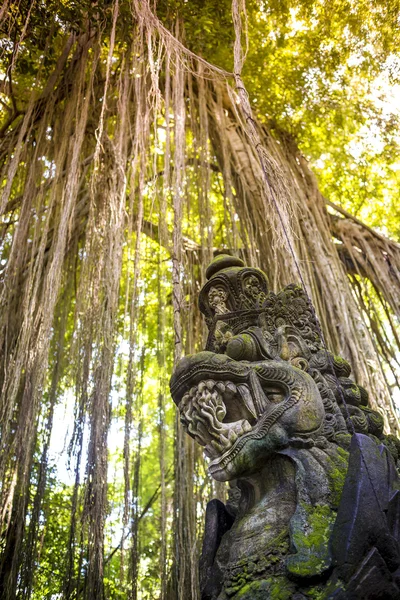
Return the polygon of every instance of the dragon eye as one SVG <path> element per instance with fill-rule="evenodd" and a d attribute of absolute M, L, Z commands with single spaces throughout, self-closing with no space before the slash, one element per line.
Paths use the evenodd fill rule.
<path fill-rule="evenodd" d="M 277 404 L 285 400 L 286 396 L 284 391 L 278 388 L 274 389 L 275 388 L 266 388 L 268 389 L 264 390 L 269 401 L 275 404 Z"/>

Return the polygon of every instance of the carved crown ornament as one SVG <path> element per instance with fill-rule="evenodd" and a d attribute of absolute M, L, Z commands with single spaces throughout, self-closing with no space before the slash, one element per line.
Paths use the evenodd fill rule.
<path fill-rule="evenodd" d="M 200 569 L 202 600 L 314 598 L 329 599 L 400 598 L 400 482 L 396 470 L 400 454 L 400 441 L 383 433 L 383 417 L 368 406 L 368 392 L 351 379 L 351 367 L 346 360 L 327 351 L 322 344 L 314 311 L 306 294 L 299 285 L 290 285 L 277 294 L 269 291 L 265 274 L 261 270 L 248 267 L 238 258 L 226 255 L 216 257 L 206 271 L 207 281 L 200 293 L 199 304 L 210 330 L 205 351 L 182 358 L 171 379 L 171 393 L 179 409 L 183 428 L 202 446 L 209 461 L 208 471 L 216 480 L 229 482 L 230 498 L 227 504 L 213 499 L 207 506 L 205 532 Z M 372 596 L 378 589 L 386 595 Z"/>

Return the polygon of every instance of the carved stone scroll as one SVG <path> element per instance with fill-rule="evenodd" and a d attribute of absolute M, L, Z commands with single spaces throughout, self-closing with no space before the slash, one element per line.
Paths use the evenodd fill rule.
<path fill-rule="evenodd" d="M 368 392 L 350 378 L 351 370 L 349 362 L 324 350 L 312 307 L 300 286 L 290 285 L 278 294 L 269 292 L 266 277 L 260 270 L 246 267 L 240 259 L 220 254 L 207 269 L 208 280 L 200 293 L 200 308 L 206 318 L 209 334 L 205 351 L 183 358 L 171 378 L 171 392 L 187 432 L 202 446 L 209 460 L 208 471 L 216 480 L 230 482 L 230 499 L 226 505 L 214 499 L 207 507 L 205 533 L 200 569 L 202 600 L 309 599 L 364 600 L 368 598 L 400 599 L 400 482 L 396 468 L 400 454 L 400 443 L 395 437 L 383 435 L 383 416 L 368 407 Z"/>

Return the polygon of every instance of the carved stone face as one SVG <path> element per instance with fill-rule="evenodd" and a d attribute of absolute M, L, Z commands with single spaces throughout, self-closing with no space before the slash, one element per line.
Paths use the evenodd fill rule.
<path fill-rule="evenodd" d="M 312 378 L 302 370 L 282 360 L 237 361 L 225 355 L 208 352 L 202 352 L 182 359 L 171 380 L 171 390 L 174 400 L 179 407 L 182 424 L 193 438 L 204 447 L 205 454 L 210 459 L 209 472 L 216 480 L 225 481 L 256 471 L 268 457 L 284 448 L 294 439 L 305 441 L 308 437 L 319 435 L 322 431 L 325 413 L 323 403 L 318 389 Z"/>
<path fill-rule="evenodd" d="M 348 379 L 351 368 L 346 361 L 327 352 L 323 347 L 315 314 L 304 291 L 299 286 L 290 285 L 277 294 L 269 292 L 265 275 L 257 269 L 245 267 L 239 259 L 221 255 L 212 262 L 206 273 L 208 280 L 200 292 L 199 308 L 205 316 L 209 332 L 206 351 L 185 358 L 179 363 L 171 380 L 171 394 L 180 411 L 182 423 L 189 434 L 201 445 L 210 461 L 209 472 L 216 480 L 225 481 L 235 479 L 255 473 L 272 457 L 291 448 L 311 448 L 314 444 L 321 448 L 329 442 L 339 442 L 343 435 L 348 436 L 348 415 L 351 420 L 350 428 L 371 430 L 370 417 L 363 414 L 359 404 L 367 402 L 362 399 L 361 389 Z M 343 414 L 343 397 L 351 406 Z M 340 394 L 338 388 L 338 377 L 340 382 Z"/>

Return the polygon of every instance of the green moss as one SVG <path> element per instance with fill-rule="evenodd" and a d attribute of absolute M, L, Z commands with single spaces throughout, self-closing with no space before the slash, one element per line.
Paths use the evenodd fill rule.
<path fill-rule="evenodd" d="M 338 507 L 340 501 L 348 467 L 348 452 L 341 447 L 337 447 L 335 455 L 329 457 L 327 473 L 328 476 L 331 494 L 330 501 L 332 506 L 336 508 Z"/>
<path fill-rule="evenodd" d="M 226 582 L 225 592 L 230 597 L 234 596 L 236 600 L 235 594 L 247 587 L 258 574 L 268 572 L 274 564 L 275 566 L 282 561 L 282 557 L 287 555 L 289 548 L 289 534 L 286 528 L 282 532 L 270 541 L 267 549 L 263 555 L 250 557 L 244 559 L 238 563 L 235 569 L 235 573 L 230 575 L 229 579 Z"/>
<path fill-rule="evenodd" d="M 258 593 L 261 589 L 261 585 L 263 582 L 256 581 L 256 582 L 251 583 L 244 586 L 237 595 L 237 599 L 240 600 L 244 600 L 251 597 L 250 594 Z"/>
<path fill-rule="evenodd" d="M 330 565 L 330 558 L 328 548 L 328 542 L 336 515 L 332 511 L 328 505 L 317 505 L 313 507 L 302 502 L 300 515 L 297 523 L 293 530 L 292 537 L 292 541 L 297 551 L 295 555 L 288 557 L 286 565 L 289 573 L 294 576 L 299 577 L 308 577 L 317 575 L 322 573 L 328 569 Z"/>
<path fill-rule="evenodd" d="M 284 528 L 280 533 L 268 542 L 268 548 L 269 548 L 273 549 L 275 553 L 277 550 L 281 550 L 285 552 L 288 546 L 288 529 Z M 267 528 L 271 528 L 271 525 L 268 525 Z"/>
<path fill-rule="evenodd" d="M 280 582 L 275 581 L 271 586 L 270 591 L 270 596 L 271 600 L 284 600 L 291 599 L 294 592 L 293 586 L 288 582 L 282 581 L 278 581 Z"/>
<path fill-rule="evenodd" d="M 255 581 L 244 586 L 235 598 L 235 600 L 265 600 L 265 598 L 269 598 L 271 600 L 290 600 L 295 592 L 294 585 L 282 578 L 275 578 L 271 579 Z"/>
<path fill-rule="evenodd" d="M 349 450 L 351 442 L 351 435 L 347 433 L 341 432 L 336 434 L 336 441 L 339 445 L 338 447 L 347 451 Z"/>
<path fill-rule="evenodd" d="M 330 598 L 334 592 L 342 587 L 342 584 L 340 580 L 331 580 L 326 583 L 321 584 L 302 590 L 302 592 L 305 596 L 311 600 L 326 600 Z"/>
<path fill-rule="evenodd" d="M 343 364 L 347 364 L 347 361 L 345 359 L 338 355 L 335 355 L 334 358 L 335 363 L 339 365 Z"/>

